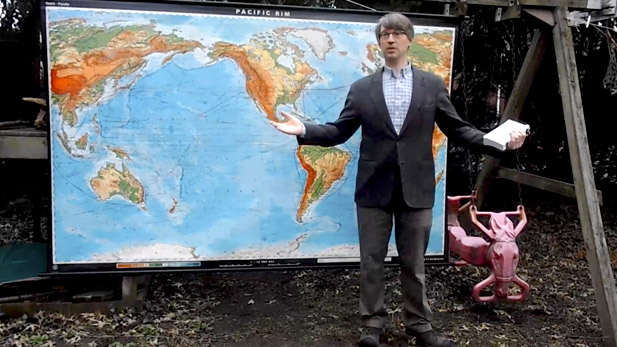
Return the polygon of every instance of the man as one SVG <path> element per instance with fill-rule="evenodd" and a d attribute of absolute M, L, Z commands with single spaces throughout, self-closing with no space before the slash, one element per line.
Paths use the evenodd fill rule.
<path fill-rule="evenodd" d="M 406 57 L 414 35 L 413 25 L 407 17 L 398 13 L 391 13 L 381 17 L 374 31 L 387 65 L 375 73 L 352 84 L 343 109 L 338 119 L 324 125 L 304 124 L 294 117 L 283 112 L 286 122 L 271 122 L 273 126 L 284 133 L 297 136 L 300 145 L 334 146 L 347 141 L 360 126 L 362 131 L 355 195 L 359 233 L 361 263 L 360 282 L 360 308 L 364 329 L 359 346 L 377 346 L 387 315 L 384 305 L 384 261 L 393 224 L 395 228 L 396 245 L 400 259 L 402 292 L 404 303 L 402 319 L 408 333 L 424 346 L 453 346 L 452 342 L 437 335 L 431 325 L 431 314 L 426 295 L 424 259 L 431 227 L 435 192 L 434 181 L 435 177 L 432 153 L 432 138 L 435 121 L 449 139 L 486 153 L 495 154 L 496 150 L 482 145 L 483 133 L 461 119 L 450 102 L 444 82 L 441 78 L 412 66 Z M 508 147 L 512 149 L 520 148 L 525 138 L 525 133 L 513 132 Z"/>

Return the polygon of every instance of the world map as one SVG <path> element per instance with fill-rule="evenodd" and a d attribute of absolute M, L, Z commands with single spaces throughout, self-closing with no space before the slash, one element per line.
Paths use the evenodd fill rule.
<path fill-rule="evenodd" d="M 279 119 L 281 110 L 294 114 L 306 122 L 323 123 L 337 118 L 352 82 L 383 67 L 383 58 L 376 43 L 373 23 L 240 16 L 54 7 L 46 7 L 49 87 L 51 98 L 52 217 L 53 255 L 54 264 L 190 260 L 330 258 L 345 259 L 358 256 L 358 238 L 353 195 L 360 137 L 356 135 L 338 147 L 298 146 L 295 138 L 278 133 L 268 122 Z M 439 75 L 449 87 L 455 29 L 447 27 L 416 26 L 416 35 L 409 53 L 413 66 Z M 446 138 L 436 127 L 433 146 L 437 194 L 428 254 L 444 254 L 444 203 Z M 396 257 L 396 249 L 392 243 L 388 255 Z"/>

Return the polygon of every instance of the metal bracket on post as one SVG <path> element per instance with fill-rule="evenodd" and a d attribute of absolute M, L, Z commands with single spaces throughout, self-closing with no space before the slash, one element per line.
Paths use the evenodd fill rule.
<path fill-rule="evenodd" d="M 503 12 L 502 8 L 497 8 L 495 14 L 495 22 L 501 21 L 502 15 L 502 10 Z"/>
<path fill-rule="evenodd" d="M 520 18 L 522 10 L 522 6 L 520 4 L 516 4 L 507 8 L 501 19 L 504 20 L 519 18 Z"/>

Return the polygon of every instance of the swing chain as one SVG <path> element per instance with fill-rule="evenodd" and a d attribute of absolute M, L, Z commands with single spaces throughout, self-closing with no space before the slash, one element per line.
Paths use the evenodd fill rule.
<path fill-rule="evenodd" d="M 516 170 L 521 173 L 524 169 L 523 165 L 521 164 L 520 157 L 520 150 L 516 148 L 515 152 L 516 158 Z M 520 182 L 517 182 L 518 195 L 519 201 L 519 205 L 523 205 L 522 190 L 522 186 Z"/>
<path fill-rule="evenodd" d="M 463 105 L 462 117 L 464 120 L 468 120 L 468 113 L 469 91 L 470 87 L 467 82 L 466 69 L 465 44 L 465 38 L 473 32 L 473 17 L 469 17 L 461 23 L 461 36 L 460 51 L 462 64 L 461 65 L 461 79 L 463 99 L 464 100 Z M 469 191 L 473 191 L 475 187 L 474 177 L 476 176 L 477 167 L 474 166 L 471 153 L 469 149 L 465 149 L 465 164 L 468 175 L 469 185 Z"/>

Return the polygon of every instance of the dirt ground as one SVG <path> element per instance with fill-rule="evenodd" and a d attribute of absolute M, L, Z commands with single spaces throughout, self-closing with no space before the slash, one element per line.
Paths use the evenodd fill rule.
<path fill-rule="evenodd" d="M 338 269 L 171 274 L 154 275 L 142 312 L 130 309 L 104 315 L 91 313 L 71 316 L 41 312 L 31 317 L 12 318 L 0 317 L 0 346 L 325 346 L 355 346 L 359 335 L 360 318 L 358 312 L 358 268 Z M 458 346 L 601 346 L 601 332 L 575 200 L 535 191 L 532 197 L 525 200 L 529 224 L 519 239 L 521 258 L 517 273 L 532 286 L 529 298 L 522 303 L 477 304 L 470 297 L 474 285 L 488 275 L 488 269 L 474 267 L 432 266 L 427 269 L 428 294 L 434 313 L 434 325 L 441 332 L 456 341 Z M 0 201 L 0 238 L 3 244 L 30 237 L 32 204 L 27 190 L 4 189 Z M 397 268 L 387 268 L 386 304 L 391 318 L 381 342 L 382 346 L 406 346 L 414 344 L 403 332 L 398 315 L 401 309 L 401 295 Z M 617 205 L 613 203 L 603 206 L 603 219 L 613 265 L 617 262 Z"/>

